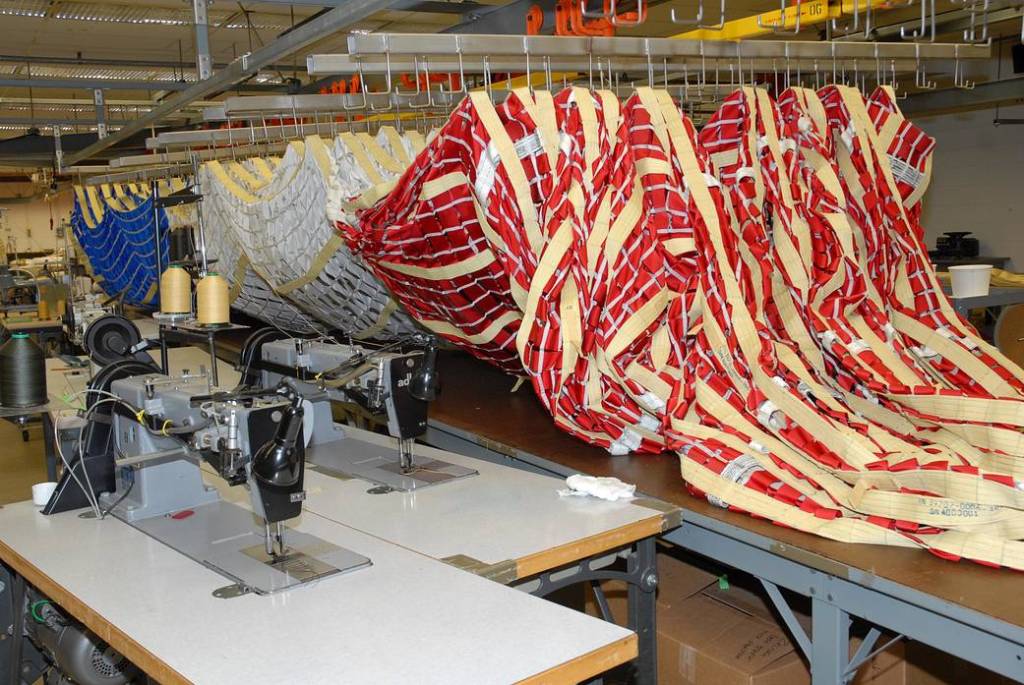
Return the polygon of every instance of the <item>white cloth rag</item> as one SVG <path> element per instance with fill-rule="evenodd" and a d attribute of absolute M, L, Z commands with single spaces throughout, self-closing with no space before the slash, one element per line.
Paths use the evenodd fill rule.
<path fill-rule="evenodd" d="M 575 474 L 565 479 L 569 489 L 561 489 L 557 492 L 562 496 L 591 496 L 610 501 L 614 501 L 633 498 L 636 488 L 635 484 L 628 484 L 615 477 L 597 477 Z"/>

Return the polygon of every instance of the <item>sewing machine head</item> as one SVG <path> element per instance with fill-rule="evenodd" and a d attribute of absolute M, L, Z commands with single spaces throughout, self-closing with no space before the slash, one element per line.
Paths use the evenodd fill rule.
<path fill-rule="evenodd" d="M 109 392 L 124 401 L 113 414 L 113 445 L 116 489 L 102 498 L 120 519 L 135 521 L 193 509 L 218 500 L 217 490 L 204 484 L 199 466 L 205 461 L 231 485 L 247 487 L 254 512 L 266 525 L 278 551 L 283 551 L 280 524 L 302 513 L 304 465 L 303 398 L 286 382 L 272 388 L 234 392 L 210 393 L 205 375 L 166 376 L 161 374 L 145 374 L 113 380 Z"/>
<path fill-rule="evenodd" d="M 92 381 L 97 398 L 89 406 L 80 444 L 84 457 L 64 472 L 57 494 L 43 511 L 46 515 L 83 507 L 80 485 L 88 482 L 100 494 L 97 509 L 116 517 L 230 579 L 233 584 L 213 591 L 216 597 L 229 597 L 248 592 L 270 593 L 371 565 L 366 557 L 285 525 L 301 515 L 305 498 L 305 450 L 314 414 L 331 416 L 325 396 L 309 401 L 288 380 L 267 388 L 261 387 L 212 392 L 206 373 L 170 377 L 156 372 L 151 363 L 125 360 L 104 368 Z M 250 507 L 241 506 L 231 493 L 236 486 L 247 490 Z M 203 480 L 204 470 L 223 479 L 229 486 L 213 487 Z"/>

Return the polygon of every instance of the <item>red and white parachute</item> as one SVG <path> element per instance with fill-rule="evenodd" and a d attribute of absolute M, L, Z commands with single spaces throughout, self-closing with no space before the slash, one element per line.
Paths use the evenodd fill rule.
<path fill-rule="evenodd" d="M 367 264 L 416 321 L 449 341 L 511 373 L 525 374 L 560 428 L 615 453 L 677 451 L 688 488 L 720 506 L 748 512 L 785 525 L 843 541 L 923 547 L 944 556 L 1024 569 L 1024 490 L 1019 459 L 1024 453 L 1024 373 L 976 335 L 944 297 L 923 246 L 920 203 L 930 177 L 933 140 L 903 118 L 890 91 L 881 88 L 869 97 L 843 85 L 815 91 L 793 88 L 774 98 L 765 90 L 746 88 L 732 94 L 699 133 L 666 92 L 642 88 L 623 103 L 610 93 L 571 87 L 557 94 L 516 90 L 498 107 L 483 92 L 467 98 L 397 180 L 375 188 L 357 204 L 365 208 L 337 224 L 350 250 Z"/>

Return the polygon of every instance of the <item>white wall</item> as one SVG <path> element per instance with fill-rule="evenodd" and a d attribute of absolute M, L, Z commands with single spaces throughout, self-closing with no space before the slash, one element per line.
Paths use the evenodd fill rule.
<path fill-rule="evenodd" d="M 931 185 L 925 196 L 922 219 L 929 248 L 933 250 L 936 237 L 947 231 L 972 231 L 980 241 L 982 255 L 1012 257 L 1010 268 L 1024 272 L 1024 125 L 993 126 L 994 109 L 914 119 L 917 124 L 937 140 Z M 999 117 L 1024 118 L 1024 106 L 1000 108 Z"/>
<path fill-rule="evenodd" d="M 34 191 L 29 184 L 4 184 L 0 198 L 0 208 L 6 208 L 4 219 L 0 223 L 5 230 L 0 231 L 0 243 L 7 246 L 9 237 L 13 237 L 18 251 L 37 251 L 56 248 L 55 230 L 50 227 L 51 212 L 54 228 L 63 220 L 69 219 L 73 202 L 73 193 L 67 189 L 46 202 L 41 198 L 28 201 L 11 197 L 18 195 L 28 195 Z"/>

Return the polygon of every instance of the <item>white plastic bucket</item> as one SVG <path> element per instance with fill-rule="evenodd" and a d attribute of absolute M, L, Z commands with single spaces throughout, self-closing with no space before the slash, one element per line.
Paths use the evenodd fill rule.
<path fill-rule="evenodd" d="M 960 265 L 949 267 L 951 279 L 952 297 L 957 298 L 975 297 L 988 295 L 990 285 L 991 265 Z"/>
<path fill-rule="evenodd" d="M 42 483 L 34 484 L 31 489 L 33 502 L 35 505 L 41 507 L 46 505 L 57 487 L 57 482 L 44 482 Z"/>

